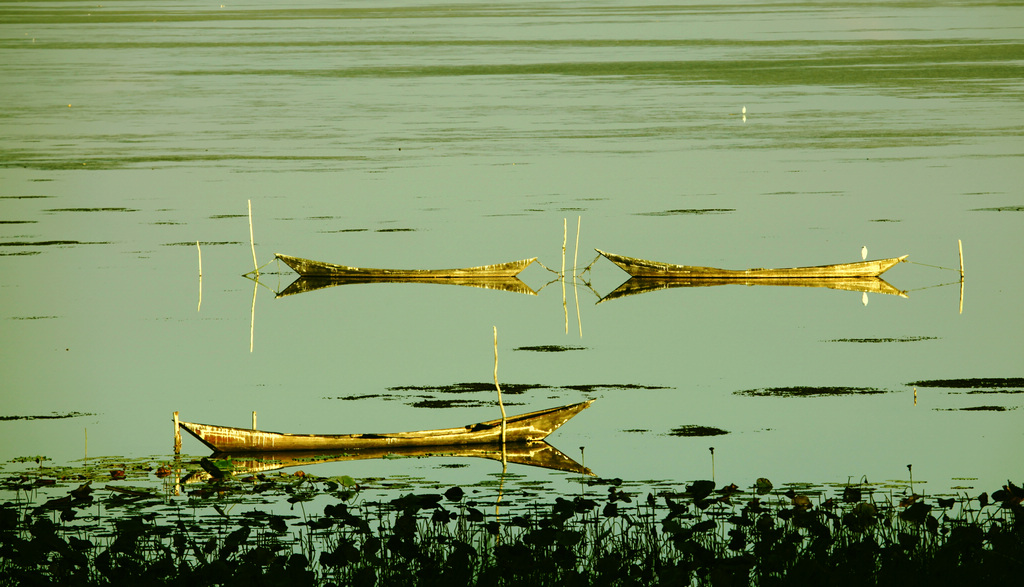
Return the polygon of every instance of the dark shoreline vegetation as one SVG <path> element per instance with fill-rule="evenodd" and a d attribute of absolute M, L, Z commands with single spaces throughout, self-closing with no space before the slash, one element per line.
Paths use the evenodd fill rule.
<path fill-rule="evenodd" d="M 152 459 L 132 462 L 109 458 L 74 467 L 43 466 L 47 457 L 23 457 L 18 471 L 4 470 L 0 483 L 0 585 L 49 584 L 74 585 L 606 585 L 1005 585 L 1024 574 L 1024 490 L 1010 482 L 988 495 L 920 496 L 910 487 L 858 482 L 823 488 L 800 483 L 777 488 L 761 477 L 747 489 L 701 480 L 644 493 L 619 480 L 581 478 L 577 488 L 550 500 L 515 485 L 515 475 L 474 487 L 414 487 L 353 479 L 237 468 L 238 462 L 185 458 L 154 465 Z"/>

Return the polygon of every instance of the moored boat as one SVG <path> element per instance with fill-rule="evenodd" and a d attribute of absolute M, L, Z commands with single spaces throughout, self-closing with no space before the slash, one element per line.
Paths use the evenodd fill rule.
<path fill-rule="evenodd" d="M 839 264 L 789 268 L 732 270 L 709 267 L 677 265 L 618 255 L 595 249 L 600 254 L 634 277 L 657 278 L 726 279 L 820 279 L 877 277 L 897 264 L 906 260 L 908 255 L 900 257 Z"/>
<path fill-rule="evenodd" d="M 284 262 L 301 276 L 362 278 L 370 280 L 397 280 L 463 278 L 486 278 L 515 277 L 537 259 L 532 258 L 490 265 L 452 269 L 384 269 L 355 267 L 322 262 L 280 254 L 275 254 L 276 258 Z"/>
<path fill-rule="evenodd" d="M 502 443 L 502 419 L 497 419 L 455 428 L 409 432 L 370 434 L 293 434 L 184 422 L 178 422 L 181 427 L 214 451 L 223 453 L 310 450 L 318 451 L 403 447 L 450 446 Z M 595 400 L 588 400 L 580 403 L 547 409 L 509 417 L 505 421 L 505 443 L 519 443 L 541 441 L 571 418 L 590 405 Z"/>

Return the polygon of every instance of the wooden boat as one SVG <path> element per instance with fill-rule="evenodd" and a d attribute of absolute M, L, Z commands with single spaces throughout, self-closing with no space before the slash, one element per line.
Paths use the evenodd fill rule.
<path fill-rule="evenodd" d="M 277 295 L 278 298 L 343 285 L 377 283 L 424 283 L 448 285 L 459 285 L 531 295 L 538 295 L 535 291 L 517 277 L 483 277 L 417 278 L 413 279 L 389 277 L 382 278 L 366 277 L 300 277 Z"/>
<path fill-rule="evenodd" d="M 402 447 L 362 449 L 339 451 L 288 451 L 272 452 L 216 453 L 210 456 L 210 460 L 229 459 L 233 467 L 233 474 L 252 474 L 299 466 L 306 467 L 322 463 L 378 459 L 413 458 L 479 458 L 588 475 L 595 475 L 592 471 L 577 462 L 547 442 L 546 441 L 507 444 L 503 447 L 499 444 L 487 444 L 441 447 Z"/>
<path fill-rule="evenodd" d="M 406 280 L 426 279 L 483 278 L 514 277 L 537 259 L 533 258 L 491 265 L 457 269 L 422 270 L 418 269 L 384 269 L 353 267 L 321 262 L 279 254 L 275 254 L 276 258 L 284 262 L 301 276 L 338 277 L 360 278 L 379 281 L 391 279 Z"/>
<path fill-rule="evenodd" d="M 707 287 L 723 285 L 768 286 L 817 287 L 839 290 L 891 295 L 907 298 L 907 292 L 900 290 L 878 277 L 836 278 L 721 278 L 705 279 L 632 277 L 617 288 L 600 299 L 598 303 L 632 295 L 665 289 L 681 287 Z"/>
<path fill-rule="evenodd" d="M 456 428 L 410 432 L 374 434 L 292 434 L 183 422 L 179 422 L 180 426 L 214 451 L 227 453 L 301 450 L 318 451 L 431 446 L 451 446 L 501 443 L 501 418 Z M 541 441 L 571 418 L 591 404 L 594 399 L 580 403 L 537 411 L 506 418 L 505 443 L 519 443 Z"/>
<path fill-rule="evenodd" d="M 908 255 L 900 257 L 840 264 L 794 268 L 731 270 L 707 267 L 676 265 L 618 255 L 595 249 L 600 254 L 608 259 L 634 277 L 713 279 L 820 279 L 877 277 L 897 264 L 906 260 Z"/>

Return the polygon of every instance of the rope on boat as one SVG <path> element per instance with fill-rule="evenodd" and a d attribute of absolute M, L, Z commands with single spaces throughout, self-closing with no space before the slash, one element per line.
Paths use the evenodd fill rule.
<path fill-rule="evenodd" d="M 934 288 L 939 287 L 943 287 L 953 285 L 957 285 L 961 283 L 960 281 L 954 281 L 956 282 L 951 282 L 939 284 L 904 290 L 906 292 L 920 291 Z"/>
<path fill-rule="evenodd" d="M 249 276 L 253 274 L 254 273 L 259 274 L 260 270 L 269 265 L 278 259 L 275 257 L 276 258 L 272 259 L 263 265 L 258 267 L 252 271 L 243 274 L 243 276 Z"/>
<path fill-rule="evenodd" d="M 959 272 L 959 269 L 955 268 L 950 268 L 936 265 L 932 265 L 918 262 L 909 260 L 905 261 L 905 262 L 913 264 L 921 265 L 922 266 L 940 269 L 946 270 L 957 271 Z"/>

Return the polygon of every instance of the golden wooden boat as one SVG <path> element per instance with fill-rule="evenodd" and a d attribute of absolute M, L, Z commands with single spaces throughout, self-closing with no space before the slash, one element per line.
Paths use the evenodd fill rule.
<path fill-rule="evenodd" d="M 877 277 L 897 264 L 906 260 L 908 255 L 895 258 L 872 260 L 858 262 L 817 266 L 769 269 L 761 268 L 741 270 L 731 270 L 708 267 L 677 265 L 618 255 L 595 249 L 600 254 L 634 277 L 661 278 L 718 279 L 823 279 L 846 278 Z"/>
<path fill-rule="evenodd" d="M 431 447 L 502 443 L 502 420 L 497 419 L 455 428 L 409 432 L 369 434 L 293 434 L 184 422 L 179 422 L 179 426 L 216 452 L 316 451 L 412 447 Z M 505 443 L 521 443 L 541 441 L 567 421 L 591 404 L 594 400 L 542 410 L 506 418 Z"/>

